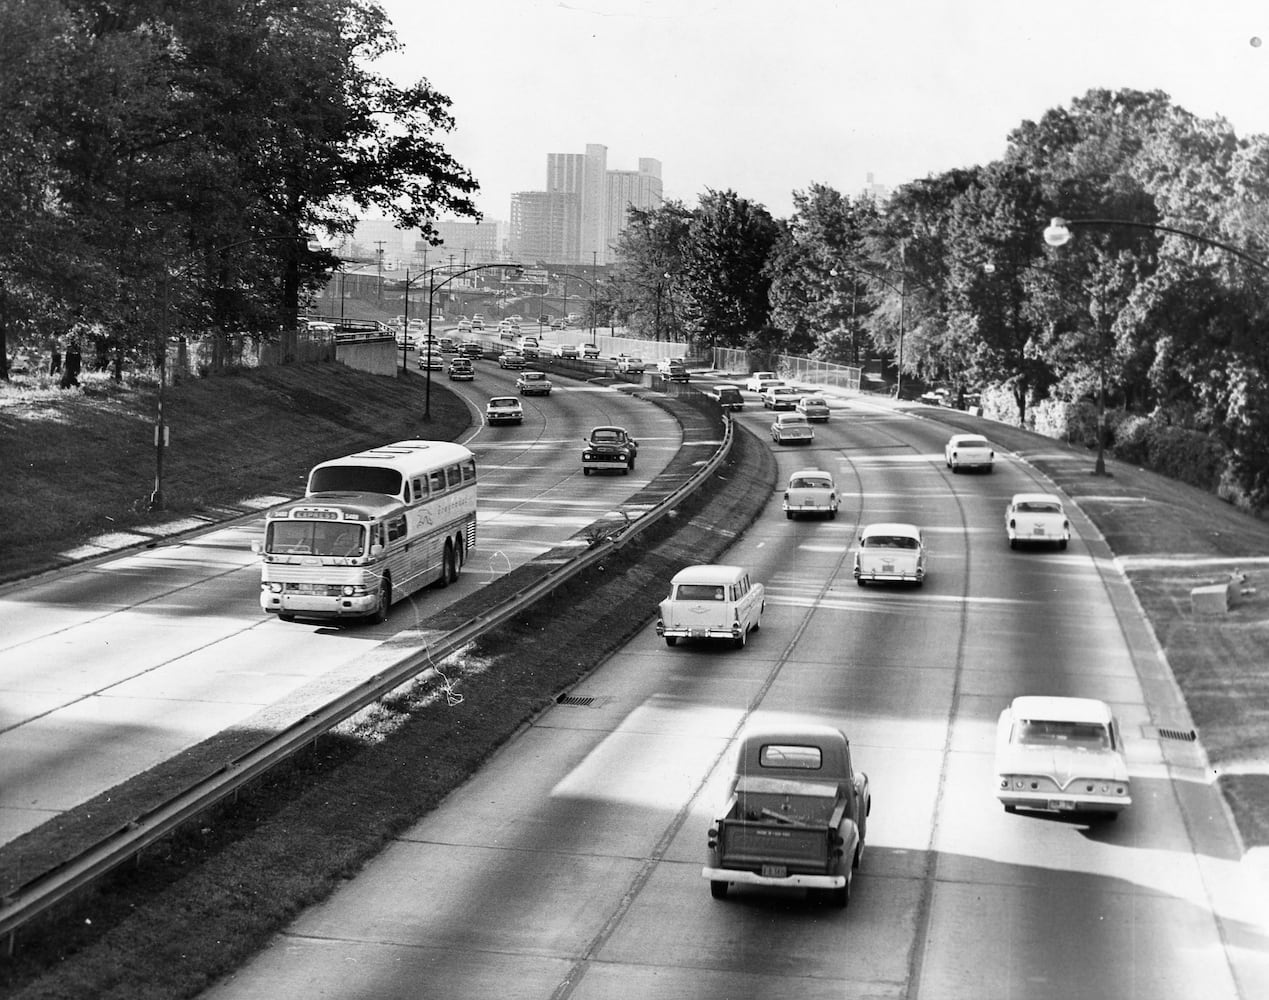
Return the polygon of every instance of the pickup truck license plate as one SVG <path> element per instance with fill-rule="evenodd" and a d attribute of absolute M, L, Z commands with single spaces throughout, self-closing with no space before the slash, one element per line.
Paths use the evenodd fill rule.
<path fill-rule="evenodd" d="M 787 866 L 764 864 L 761 873 L 763 877 L 779 878 L 783 878 L 787 877 Z"/>
<path fill-rule="evenodd" d="M 1048 802 L 1048 808 L 1052 810 L 1063 811 L 1070 811 L 1076 808 L 1075 800 L 1063 799 L 1050 799 Z"/>

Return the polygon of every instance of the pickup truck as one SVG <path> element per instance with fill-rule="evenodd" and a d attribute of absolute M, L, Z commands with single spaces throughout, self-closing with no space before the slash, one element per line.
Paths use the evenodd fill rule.
<path fill-rule="evenodd" d="M 841 908 L 849 903 L 853 873 L 862 861 L 871 802 L 868 776 L 853 769 L 849 742 L 841 730 L 821 723 L 775 729 L 748 729 L 741 734 L 736 769 L 727 803 L 708 831 L 708 859 L 702 871 L 715 899 L 724 899 L 731 884 L 771 887 L 799 887 Z"/>

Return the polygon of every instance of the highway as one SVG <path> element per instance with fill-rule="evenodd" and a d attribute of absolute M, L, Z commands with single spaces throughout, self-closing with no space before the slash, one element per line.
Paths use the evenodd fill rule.
<path fill-rule="evenodd" d="M 687 644 L 668 649 L 651 627 L 570 692 L 577 697 L 542 714 L 478 773 L 325 902 L 304 913 L 242 970 L 204 994 L 214 1000 L 291 997 L 600 998 L 1143 998 L 1255 998 L 1269 995 L 1263 903 L 1239 877 L 1237 845 L 1195 748 L 1166 744 L 1149 725 L 1182 710 L 1136 604 L 1088 520 L 1074 513 L 1075 537 L 1067 551 L 1010 551 L 1001 515 L 1009 494 L 1046 486 L 1032 467 L 1004 456 L 993 475 L 954 476 L 943 468 L 944 426 L 854 399 L 840 404 L 810 448 L 778 448 L 781 473 L 818 465 L 833 472 L 847 499 L 836 521 L 786 521 L 775 493 L 762 517 L 728 553 L 769 590 L 763 626 L 743 650 Z M 845 729 L 874 795 L 867 849 L 846 911 L 811 903 L 800 893 L 734 889 L 726 900 L 713 900 L 701 875 L 707 829 L 729 779 L 731 740 L 750 720 L 828 721 Z M 1004 812 L 993 797 L 992 744 L 998 711 L 1020 692 L 1083 695 L 1111 701 L 1124 725 L 1134 805 L 1115 824 Z M 925 527 L 932 554 L 924 588 L 855 586 L 849 552 L 860 525 L 879 520 L 909 520 Z M 740 422 L 764 436 L 771 417 L 751 405 Z"/>
<path fill-rule="evenodd" d="M 385 626 L 281 623 L 259 609 L 259 565 L 249 546 L 262 530 L 259 518 L 250 518 L 152 549 L 136 551 L 0 590 L 0 844 L 8 841 L 231 726 L 249 725 L 266 711 L 270 727 L 286 723 L 288 696 L 324 678 L 353 669 L 369 674 L 382 666 L 373 651 L 396 633 L 426 627 L 430 615 L 574 535 L 648 483 L 676 453 L 682 440 L 677 423 L 657 406 L 611 389 L 559 378 L 551 396 L 526 399 L 524 425 L 485 427 L 478 415 L 466 444 L 476 453 L 480 478 L 478 542 L 457 584 L 443 590 L 429 589 L 395 605 Z M 580 463 L 582 440 L 593 424 L 625 424 L 641 440 L 639 463 L 633 475 L 582 478 Z M 481 414 L 490 395 L 514 393 L 515 373 L 482 359 L 475 382 L 453 383 L 432 372 Z"/>

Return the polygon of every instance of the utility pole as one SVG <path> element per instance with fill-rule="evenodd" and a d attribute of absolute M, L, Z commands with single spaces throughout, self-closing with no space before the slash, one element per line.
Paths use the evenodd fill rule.
<path fill-rule="evenodd" d="M 383 294 L 383 268 L 384 248 L 386 241 L 382 240 L 375 241 L 377 249 L 376 253 L 377 263 L 377 300 L 381 305 Z"/>

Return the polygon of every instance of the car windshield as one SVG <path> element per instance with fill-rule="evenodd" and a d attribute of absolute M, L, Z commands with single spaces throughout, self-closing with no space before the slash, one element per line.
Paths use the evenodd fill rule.
<path fill-rule="evenodd" d="M 1067 746 L 1078 749 L 1110 749 L 1113 744 L 1107 727 L 1103 723 L 1060 720 L 1021 720 L 1015 723 L 1012 734 L 1012 742 L 1017 744 L 1042 747 Z"/>
<path fill-rule="evenodd" d="M 726 592 L 722 586 L 693 584 L 678 584 L 676 598 L 680 600 L 693 601 L 724 601 Z"/>
<path fill-rule="evenodd" d="M 902 535 L 875 535 L 864 538 L 861 544 L 865 547 L 874 548 L 878 547 L 912 549 L 919 549 L 919 542 L 915 537 Z"/>
<path fill-rule="evenodd" d="M 513 407 L 519 405 L 517 400 L 513 398 L 495 398 L 490 400 L 489 406 L 494 407 Z"/>
<path fill-rule="evenodd" d="M 1057 514 L 1061 513 L 1061 505 L 1055 502 L 1028 501 L 1017 503 L 1016 510 L 1020 512 L 1033 513 L 1052 513 Z"/>
<path fill-rule="evenodd" d="M 591 438 L 593 442 L 602 443 L 618 443 L 621 439 L 619 432 L 613 431 L 597 431 L 593 432 Z"/>

